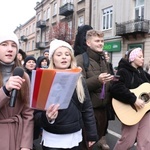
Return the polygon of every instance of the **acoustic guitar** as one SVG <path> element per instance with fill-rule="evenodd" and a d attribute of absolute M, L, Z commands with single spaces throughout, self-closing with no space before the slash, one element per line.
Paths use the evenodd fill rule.
<path fill-rule="evenodd" d="M 134 93 L 137 97 L 141 99 L 145 102 L 145 106 L 143 108 L 139 109 L 134 106 L 132 106 L 128 104 L 123 103 L 113 98 L 112 101 L 112 105 L 116 114 L 116 115 L 120 121 L 124 124 L 129 125 L 134 125 L 140 121 L 145 114 L 146 112 L 150 110 L 150 83 L 144 83 L 142 84 L 138 87 L 134 89 L 129 90 Z"/>

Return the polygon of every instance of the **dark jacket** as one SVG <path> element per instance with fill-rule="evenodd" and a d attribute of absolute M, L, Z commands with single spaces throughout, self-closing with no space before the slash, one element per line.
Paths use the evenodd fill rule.
<path fill-rule="evenodd" d="M 100 99 L 100 95 L 102 88 L 103 84 L 98 80 L 98 77 L 100 74 L 105 72 L 110 73 L 110 69 L 108 65 L 108 64 L 105 59 L 104 54 L 103 52 L 99 53 L 95 52 L 89 48 L 87 48 L 87 52 L 89 57 L 89 66 L 86 72 L 86 69 L 85 71 L 82 54 L 76 56 L 78 67 L 79 65 L 82 69 L 82 72 L 87 84 L 90 95 L 94 109 L 95 108 L 101 107 L 101 108 L 106 106 L 111 99 L 109 92 L 109 83 L 106 83 L 105 88 L 105 99 Z"/>
<path fill-rule="evenodd" d="M 38 68 L 42 68 L 41 63 L 44 59 L 47 61 L 47 66 L 43 67 L 46 68 L 48 68 L 49 64 L 49 60 L 44 56 L 39 56 L 36 63 L 36 67 Z"/>
<path fill-rule="evenodd" d="M 83 122 L 84 124 L 87 136 L 87 140 L 90 141 L 96 141 L 98 137 L 97 136 L 96 124 L 95 121 L 94 114 L 91 102 L 89 95 L 88 90 L 85 83 L 84 82 L 84 87 L 86 96 L 85 100 L 83 104 L 80 103 L 77 97 L 76 90 L 73 95 L 70 103 L 67 109 L 59 110 L 58 115 L 58 116 L 53 124 L 50 124 L 47 120 L 46 116 L 46 112 L 43 112 L 41 116 L 41 124 L 43 128 L 47 131 L 51 133 L 58 134 L 64 134 L 73 133 L 79 131 L 83 126 Z"/>
<path fill-rule="evenodd" d="M 130 92 L 130 89 L 134 89 L 141 85 L 142 83 L 146 82 L 150 82 L 150 75 L 146 72 L 144 71 L 142 67 L 140 67 L 137 69 L 132 66 L 131 65 L 126 59 L 121 59 L 119 63 L 118 70 L 117 74 L 120 75 L 119 81 L 114 81 L 110 89 L 112 96 L 113 97 L 116 99 L 125 103 L 133 105 L 134 104 L 136 100 L 136 96 L 135 94 Z"/>
<path fill-rule="evenodd" d="M 26 69 L 28 68 L 25 68 L 25 71 L 29 76 L 31 82 L 32 72 L 33 71 Z"/>

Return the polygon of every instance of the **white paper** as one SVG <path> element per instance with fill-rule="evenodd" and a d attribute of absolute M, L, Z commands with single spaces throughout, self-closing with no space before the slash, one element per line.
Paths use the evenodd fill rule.
<path fill-rule="evenodd" d="M 77 81 L 79 77 L 80 73 L 63 72 L 57 72 L 57 74 L 56 74 L 54 79 L 53 82 L 48 98 L 46 105 L 46 109 L 52 104 L 60 104 L 60 109 L 65 109 L 67 108 L 69 104 L 74 91 L 76 87 Z"/>
<path fill-rule="evenodd" d="M 36 70 L 32 70 L 31 84 L 31 88 L 30 91 L 31 89 L 30 94 L 30 107 L 32 104 L 32 100 L 34 87 L 35 82 Z"/>

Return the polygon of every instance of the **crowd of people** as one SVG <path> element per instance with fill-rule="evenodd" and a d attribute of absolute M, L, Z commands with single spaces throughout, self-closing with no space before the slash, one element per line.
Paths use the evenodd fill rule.
<path fill-rule="evenodd" d="M 0 132 L 3 135 L 0 140 L 1 149 L 8 150 L 28 150 L 35 149 L 33 141 L 41 136 L 41 145 L 43 150 L 89 150 L 96 144 L 101 150 L 110 150 L 110 147 L 107 142 L 105 137 L 108 129 L 109 120 L 115 120 L 115 114 L 112 105 L 112 98 L 114 98 L 121 102 L 135 107 L 138 111 L 144 108 L 145 104 L 141 97 L 138 97 L 132 92 L 130 90 L 138 87 L 144 83 L 150 83 L 150 75 L 145 71 L 143 66 L 144 62 L 143 52 L 141 48 L 133 48 L 132 50 L 128 50 L 124 57 L 119 60 L 117 71 L 114 72 L 113 66 L 110 60 L 109 52 L 103 50 L 104 42 L 104 33 L 94 29 L 88 25 L 83 26 L 79 27 L 75 38 L 74 47 L 65 41 L 56 39 L 50 42 L 50 48 L 43 51 L 43 54 L 36 59 L 34 56 L 27 56 L 23 50 L 19 48 L 19 42 L 17 36 L 12 32 L 4 31 L 0 32 L 0 86 Z M 58 103 L 52 104 L 45 110 L 38 110 L 30 108 L 30 85 L 32 78 L 32 71 L 40 68 L 49 69 L 57 69 L 62 70 L 79 68 L 83 69 L 77 81 L 75 89 L 70 100 L 70 103 L 67 109 L 59 109 L 60 105 Z M 117 142 L 113 150 L 126 150 L 131 148 L 136 141 L 138 150 L 148 150 L 150 147 L 150 136 L 147 130 L 149 127 L 150 113 L 147 112 L 137 124 L 130 126 L 122 123 L 122 130 L 121 137 Z M 11 108 L 10 103 L 13 89 L 17 90 L 16 97 L 15 106 Z M 22 77 L 19 73 L 15 74 L 13 70 L 17 67 L 23 68 L 24 72 Z M 114 74 L 117 74 L 119 78 L 115 78 Z"/>

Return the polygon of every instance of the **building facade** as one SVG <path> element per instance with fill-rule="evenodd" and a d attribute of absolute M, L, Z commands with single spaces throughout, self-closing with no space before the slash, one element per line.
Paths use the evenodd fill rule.
<path fill-rule="evenodd" d="M 111 53 L 111 57 L 112 61 L 114 67 L 118 65 L 118 62 L 122 56 L 124 56 L 125 52 L 130 49 L 136 47 L 140 47 L 143 49 L 144 53 L 145 61 L 144 63 L 148 63 L 150 59 L 150 15 L 148 15 L 150 12 L 149 5 L 150 7 L 150 1 L 148 0 L 93 0 L 92 3 L 92 9 L 91 24 L 95 29 L 103 31 L 105 36 L 105 41 L 104 50 L 108 51 Z"/>
<path fill-rule="evenodd" d="M 91 0 L 42 0 L 41 2 L 37 2 L 35 8 L 35 16 L 28 21 L 23 25 L 20 25 L 15 31 L 15 32 L 20 40 L 20 48 L 22 48 L 27 54 L 28 55 L 32 55 L 36 58 L 41 55 L 45 49 L 49 48 L 49 44 L 52 39 L 54 38 L 58 38 L 63 40 L 67 40 L 73 44 L 73 43 L 78 26 L 91 23 Z M 35 31 L 30 34 L 31 28 L 33 29 L 34 26 L 34 30 Z M 58 34 L 60 35 L 56 35 L 56 33 Z"/>
<path fill-rule="evenodd" d="M 49 48 L 49 43 L 53 38 L 57 38 L 65 40 L 71 39 L 73 45 L 74 38 L 77 31 L 78 27 L 85 24 L 89 24 L 95 29 L 103 31 L 105 40 L 104 50 L 109 51 L 111 55 L 111 60 L 114 67 L 118 65 L 118 62 L 123 55 L 124 55 L 126 51 L 134 47 L 141 47 L 144 52 L 145 62 L 143 63 L 148 63 L 150 55 L 150 16 L 148 15 L 150 12 L 149 8 L 150 4 L 150 0 L 128 0 L 124 1 L 116 0 L 42 0 L 41 2 L 37 2 L 35 6 L 35 16 L 29 20 L 23 25 L 21 25 L 15 30 L 20 40 L 20 47 L 29 55 L 34 55 L 36 58 L 41 55 L 45 49 Z M 67 27 L 63 23 L 64 21 Z"/>
<path fill-rule="evenodd" d="M 28 20 L 25 24 L 21 25 L 18 25 L 20 26 L 16 28 L 14 32 L 16 33 L 19 39 L 20 47 L 23 50 L 29 55 L 35 55 L 33 54 L 36 52 L 32 51 L 36 49 L 35 44 L 35 34 L 36 36 L 35 32 L 36 34 L 35 29 L 36 29 L 35 26 L 36 22 L 35 18 L 36 19 L 34 15 L 33 17 Z"/>

